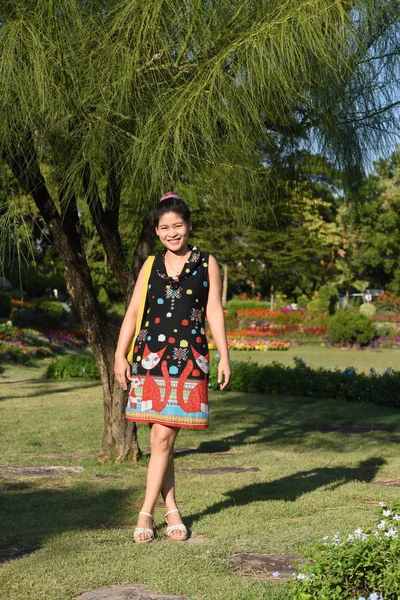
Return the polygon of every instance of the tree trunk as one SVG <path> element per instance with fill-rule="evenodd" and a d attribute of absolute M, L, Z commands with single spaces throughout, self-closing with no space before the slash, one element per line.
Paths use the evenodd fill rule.
<path fill-rule="evenodd" d="M 270 289 L 270 310 L 272 311 L 274 307 L 274 286 L 275 285 L 271 284 Z"/>
<path fill-rule="evenodd" d="M 222 306 L 225 307 L 227 302 L 228 282 L 228 264 L 224 262 L 223 267 L 223 275 L 222 296 Z"/>
<path fill-rule="evenodd" d="M 116 345 L 103 315 L 95 293 L 79 230 L 79 218 L 75 201 L 69 202 L 61 217 L 49 193 L 37 162 L 32 160 L 32 147 L 28 144 L 28 148 L 23 148 L 23 152 L 5 156 L 7 163 L 23 189 L 32 196 L 42 216 L 52 233 L 54 242 L 65 268 L 67 288 L 81 320 L 84 332 L 98 365 L 103 391 L 104 413 L 104 434 L 99 459 L 103 462 L 113 458 L 118 462 L 130 457 L 135 463 L 140 453 L 137 438 L 136 425 L 125 419 L 125 409 L 127 401 L 127 393 L 121 389 L 114 376 L 114 357 Z"/>

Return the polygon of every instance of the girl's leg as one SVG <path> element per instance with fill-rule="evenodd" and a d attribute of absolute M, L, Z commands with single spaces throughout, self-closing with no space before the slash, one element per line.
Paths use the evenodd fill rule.
<path fill-rule="evenodd" d="M 150 436 L 151 450 L 151 455 L 148 468 L 145 499 L 141 510 L 152 514 L 157 500 L 162 489 L 170 463 L 170 457 L 173 456 L 173 448 L 176 437 L 180 428 L 169 427 L 156 423 L 151 428 Z M 145 515 L 139 515 L 137 527 L 152 528 L 153 524 L 152 520 Z M 145 533 L 137 537 L 140 541 L 145 538 Z"/>
<path fill-rule="evenodd" d="M 177 509 L 175 494 L 174 462 L 174 455 L 172 450 L 169 461 L 168 467 L 161 492 L 163 498 L 166 506 L 166 512 Z M 176 525 L 182 523 L 182 520 L 179 512 L 175 512 L 167 516 L 168 521 L 168 525 Z M 171 536 L 178 538 L 182 537 L 186 538 L 188 534 L 180 530 L 171 531 Z"/>

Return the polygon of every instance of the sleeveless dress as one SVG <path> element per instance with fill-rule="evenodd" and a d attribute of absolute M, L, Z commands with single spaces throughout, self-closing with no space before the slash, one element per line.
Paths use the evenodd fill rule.
<path fill-rule="evenodd" d="M 158 423 L 170 426 L 187 428 L 204 429 L 208 427 L 208 388 L 209 354 L 205 330 L 205 315 L 208 296 L 208 255 L 195 247 L 190 247 L 191 253 L 178 278 L 174 279 L 167 274 L 164 259 L 166 250 L 156 255 L 148 282 L 147 309 L 144 313 L 141 329 L 135 341 L 132 365 L 132 377 L 126 411 L 126 418 L 135 422 Z"/>

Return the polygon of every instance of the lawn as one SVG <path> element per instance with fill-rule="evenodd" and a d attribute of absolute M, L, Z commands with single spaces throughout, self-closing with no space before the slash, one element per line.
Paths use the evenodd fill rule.
<path fill-rule="evenodd" d="M 181 431 L 176 447 L 186 450 L 176 456 L 178 497 L 184 518 L 193 536 L 190 543 L 175 544 L 166 539 L 162 508 L 156 509 L 157 540 L 150 545 L 134 545 L 133 530 L 145 483 L 147 456 L 137 465 L 99 465 L 96 459 L 102 433 L 102 396 L 98 381 L 48 381 L 42 378 L 43 367 L 0 367 L 0 448 L 2 466 L 43 465 L 81 466 L 84 470 L 75 474 L 33 476 L 5 473 L 4 467 L 1 476 L 0 552 L 36 548 L 34 552 L 20 559 L 9 561 L 0 567 L 0 597 L 4 600 L 71 600 L 83 591 L 117 583 L 140 582 L 155 591 L 185 595 L 191 600 L 289 600 L 284 583 L 251 579 L 233 571 L 229 559 L 234 553 L 299 554 L 304 546 L 325 535 L 351 531 L 375 520 L 378 502 L 398 499 L 398 488 L 370 483 L 375 478 L 383 480 L 400 476 L 400 458 L 397 445 L 390 440 L 400 432 L 400 412 L 383 407 L 288 397 L 269 397 L 228 392 L 211 394 L 210 428 L 206 431 Z M 390 351 L 371 355 L 329 349 L 332 365 L 385 368 L 394 355 Z M 394 434 L 384 430 L 354 434 L 318 431 L 320 427 L 348 424 L 394 428 Z M 191 470 L 219 467 L 256 467 L 260 470 L 233 473 L 199 474 Z M 290 353 L 248 353 L 255 360 L 262 356 L 283 362 Z M 148 428 L 140 427 L 141 447 L 148 447 Z M 317 347 L 314 364 L 330 365 Z M 299 347 L 292 352 L 311 363 L 311 348 L 306 358 Z M 387 356 L 379 365 L 374 357 Z"/>
<path fill-rule="evenodd" d="M 293 346 L 287 351 L 230 351 L 231 357 L 236 360 L 247 360 L 256 361 L 262 364 L 268 364 L 274 361 L 278 362 L 286 366 L 293 366 L 293 361 L 294 357 L 302 357 L 309 366 L 316 367 L 335 368 L 336 366 L 342 369 L 352 366 L 356 368 L 360 371 L 368 372 L 371 367 L 375 368 L 377 372 L 382 372 L 388 368 L 400 370 L 400 349 L 373 349 L 359 350 L 335 348 L 325 343 Z"/>

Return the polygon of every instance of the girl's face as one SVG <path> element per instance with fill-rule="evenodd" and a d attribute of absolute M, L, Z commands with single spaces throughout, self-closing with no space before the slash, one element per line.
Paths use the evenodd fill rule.
<path fill-rule="evenodd" d="M 163 245 L 172 252 L 177 253 L 187 250 L 187 245 L 189 234 L 192 228 L 192 223 L 186 223 L 180 215 L 174 212 L 168 212 L 161 216 L 157 227 L 156 228 L 156 233 Z"/>

